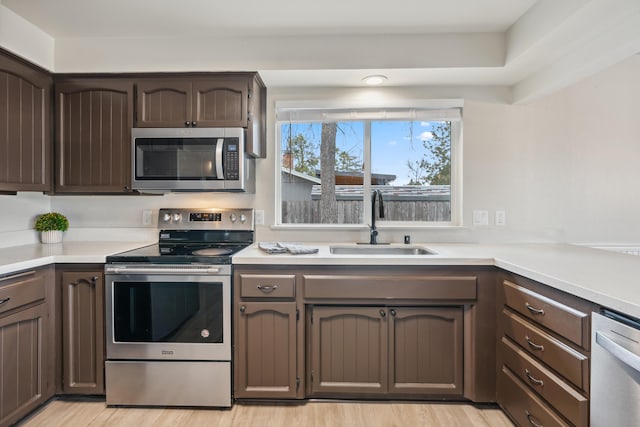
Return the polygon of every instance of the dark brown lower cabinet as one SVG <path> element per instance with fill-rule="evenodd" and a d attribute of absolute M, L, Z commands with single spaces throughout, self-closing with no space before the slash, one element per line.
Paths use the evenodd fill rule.
<path fill-rule="evenodd" d="M 463 394 L 463 307 L 399 307 L 389 309 L 390 318 L 389 331 L 389 392 L 395 394 L 459 395 Z"/>
<path fill-rule="evenodd" d="M 508 412 L 517 425 L 522 426 L 568 427 L 570 424 L 567 423 L 560 417 L 541 399 L 534 393 L 506 367 L 503 367 L 502 372 L 499 373 L 498 382 L 498 390 L 500 403 Z"/>
<path fill-rule="evenodd" d="M 36 408 L 49 398 L 47 377 L 48 337 L 46 321 L 47 317 L 47 304 L 40 304 L 0 319 L 0 358 L 2 366 L 2 373 L 0 377 L 0 426 L 9 426 Z"/>
<path fill-rule="evenodd" d="M 312 395 L 391 395 L 417 397 L 454 396 L 463 394 L 463 307 L 369 307 L 347 306 L 312 306 L 310 310 L 310 387 Z"/>
<path fill-rule="evenodd" d="M 234 271 L 234 398 L 239 399 L 298 399 L 321 398 L 457 400 L 466 399 L 475 402 L 496 402 L 495 335 L 496 331 L 495 272 L 493 268 L 416 266 L 310 266 L 268 265 L 236 265 Z"/>
<path fill-rule="evenodd" d="M 297 373 L 297 310 L 295 302 L 241 302 L 235 317 L 237 330 L 234 348 L 235 377 L 234 394 L 235 398 L 296 398 L 299 384 Z"/>
<path fill-rule="evenodd" d="M 54 334 L 51 305 L 53 300 L 53 267 L 44 267 L 35 269 L 13 273 L 0 278 L 0 427 L 11 425 L 41 405 L 55 393 L 54 364 L 53 350 L 54 346 Z"/>
<path fill-rule="evenodd" d="M 63 271 L 61 275 L 62 327 L 62 393 L 69 394 L 104 394 L 104 284 L 102 271 Z"/>
<path fill-rule="evenodd" d="M 312 394 L 335 394 L 346 393 L 377 394 L 386 393 L 388 388 L 387 329 L 385 308 L 366 307 L 313 306 L 311 310 L 311 351 L 310 382 Z"/>
<path fill-rule="evenodd" d="M 570 425 L 580 427 L 589 426 L 590 330 L 590 312 L 598 309 L 596 305 L 529 279 L 509 273 L 500 273 L 497 290 L 498 328 L 497 334 L 496 363 L 498 375 L 496 401 L 518 426 L 534 425 L 555 426 Z"/>

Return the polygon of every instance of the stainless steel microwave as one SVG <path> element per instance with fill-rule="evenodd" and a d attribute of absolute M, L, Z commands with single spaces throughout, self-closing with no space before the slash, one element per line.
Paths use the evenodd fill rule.
<path fill-rule="evenodd" d="M 254 160 L 244 154 L 245 129 L 241 128 L 133 128 L 132 133 L 132 188 L 141 192 L 154 193 L 200 191 L 238 191 L 253 192 L 255 184 L 254 169 Z"/>

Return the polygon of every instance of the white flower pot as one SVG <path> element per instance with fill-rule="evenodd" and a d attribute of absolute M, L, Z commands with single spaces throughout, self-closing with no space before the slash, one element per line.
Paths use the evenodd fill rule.
<path fill-rule="evenodd" d="M 63 236 L 63 232 L 59 230 L 54 230 L 50 231 L 45 231 L 41 232 L 41 239 L 42 243 L 58 243 L 62 241 Z"/>

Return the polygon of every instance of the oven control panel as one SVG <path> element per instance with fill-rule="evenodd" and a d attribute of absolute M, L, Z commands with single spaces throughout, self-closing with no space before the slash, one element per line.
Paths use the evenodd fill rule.
<path fill-rule="evenodd" d="M 193 212 L 189 214 L 189 221 L 222 221 L 222 212 Z"/>
<path fill-rule="evenodd" d="M 189 230 L 208 229 L 235 230 L 254 230 L 254 213 L 253 209 L 228 209 L 206 208 L 195 209 L 175 208 L 163 208 L 159 210 L 158 225 L 161 229 Z"/>

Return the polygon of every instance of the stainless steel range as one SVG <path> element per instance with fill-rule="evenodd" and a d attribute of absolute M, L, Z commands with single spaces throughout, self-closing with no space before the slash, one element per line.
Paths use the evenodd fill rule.
<path fill-rule="evenodd" d="M 253 209 L 160 209 L 158 222 L 160 227 L 159 243 L 107 257 L 106 272 L 106 316 L 107 326 L 106 399 L 108 405 L 214 406 L 219 407 L 231 407 L 231 256 L 254 241 Z"/>

